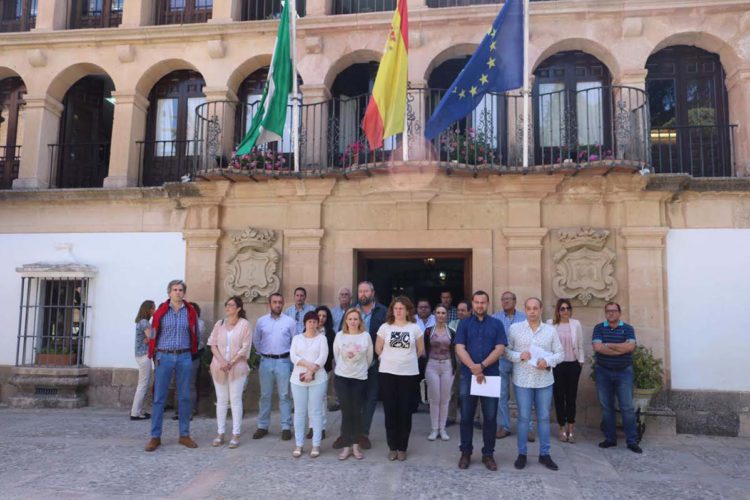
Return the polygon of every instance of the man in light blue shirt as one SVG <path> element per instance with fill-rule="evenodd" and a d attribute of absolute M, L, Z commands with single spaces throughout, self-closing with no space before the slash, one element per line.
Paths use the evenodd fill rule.
<path fill-rule="evenodd" d="M 498 426 L 496 434 L 496 438 L 501 439 L 510 435 L 509 391 L 513 365 L 511 362 L 503 357 L 500 360 L 501 384 L 501 393 L 498 408 L 497 422 Z M 515 293 L 506 290 L 501 297 L 501 303 L 502 309 L 493 315 L 494 318 L 498 319 L 502 322 L 506 332 L 510 332 L 510 325 L 525 321 L 527 318 L 523 311 L 516 310 L 517 299 Z M 529 428 L 529 440 L 534 441 L 533 430 Z"/>
<path fill-rule="evenodd" d="M 259 401 L 258 427 L 254 434 L 252 439 L 259 439 L 268 434 L 273 388 L 275 383 L 277 389 L 281 416 L 282 440 L 290 440 L 292 420 L 291 407 L 291 400 L 289 396 L 289 383 L 293 366 L 288 356 L 292 340 L 297 333 L 295 320 L 282 313 L 284 301 L 282 294 L 274 293 L 269 298 L 270 312 L 257 320 L 253 337 L 253 343 L 257 353 L 261 356 L 259 374 L 261 394 Z"/>
<path fill-rule="evenodd" d="M 307 312 L 311 311 L 315 311 L 316 307 L 315 305 L 307 304 L 305 303 L 307 294 L 306 289 L 302 287 L 297 287 L 294 292 L 294 299 L 295 303 L 285 310 L 284 314 L 295 320 L 297 333 L 302 333 L 304 330 L 304 317 Z"/>
<path fill-rule="evenodd" d="M 333 319 L 333 324 L 334 328 L 337 332 L 341 330 L 343 325 L 342 324 L 343 317 L 345 313 L 351 306 L 351 300 L 352 294 L 350 288 L 346 287 L 341 287 L 337 295 L 338 303 L 339 304 L 330 309 Z"/>

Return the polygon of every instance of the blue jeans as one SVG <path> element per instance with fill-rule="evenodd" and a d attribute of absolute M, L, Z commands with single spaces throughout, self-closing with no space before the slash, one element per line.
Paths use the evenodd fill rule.
<path fill-rule="evenodd" d="M 500 358 L 501 392 L 497 412 L 497 422 L 498 428 L 502 428 L 509 432 L 511 430 L 509 406 L 509 402 L 510 382 L 513 369 L 513 363 L 504 358 Z"/>
<path fill-rule="evenodd" d="M 371 425 L 379 397 L 379 361 L 375 360 L 368 370 L 367 386 L 366 389 L 365 403 L 362 407 L 362 428 L 364 436 L 369 436 Z"/>
<path fill-rule="evenodd" d="M 275 383 L 277 388 L 281 418 L 281 426 L 282 430 L 290 430 L 292 424 L 291 401 L 289 395 L 290 376 L 293 368 L 289 358 L 275 359 L 263 357 L 260 363 L 259 374 L 261 394 L 259 399 L 258 428 L 268 430 L 270 423 L 270 418 L 273 388 Z M 304 429 L 304 422 L 302 426 Z"/>
<path fill-rule="evenodd" d="M 597 365 L 595 369 L 597 391 L 602 413 L 605 439 L 613 443 L 617 442 L 614 401 L 616 395 L 620 407 L 627 444 L 637 444 L 637 433 L 634 410 L 632 402 L 633 394 L 633 379 L 634 375 L 632 366 L 622 370 L 611 370 Z"/>
<path fill-rule="evenodd" d="M 553 385 L 541 388 L 528 388 L 520 387 L 514 384 L 514 389 L 518 411 L 517 442 L 518 454 L 527 455 L 527 441 L 531 419 L 532 402 L 536 409 L 538 424 L 538 430 L 540 445 L 539 456 L 550 455 L 550 410 L 553 393 Z"/>
<path fill-rule="evenodd" d="M 294 401 L 294 429 L 296 446 L 303 447 L 306 431 L 306 423 L 309 415 L 310 422 L 313 430 L 312 447 L 319 447 L 321 442 L 323 426 L 323 398 L 326 393 L 327 387 L 327 377 L 325 382 L 307 386 L 291 383 L 291 389 Z M 325 370 L 321 372 L 325 375 Z"/>
<path fill-rule="evenodd" d="M 157 352 L 155 356 L 156 363 L 154 389 L 154 399 L 152 407 L 152 414 L 151 437 L 161 438 L 165 402 L 173 373 L 175 373 L 176 389 L 178 397 L 179 431 L 180 436 L 189 436 L 190 432 L 189 428 L 192 409 L 190 389 L 190 382 L 193 365 L 190 352 L 179 354 L 172 354 Z"/>
<path fill-rule="evenodd" d="M 482 456 L 490 456 L 494 454 L 496 438 L 495 439 L 498 398 L 473 396 L 470 395 L 471 375 L 467 375 L 461 370 L 459 385 L 459 398 L 461 415 L 460 428 L 460 452 L 472 454 L 473 448 L 473 435 L 474 431 L 473 424 L 477 403 L 481 405 L 483 420 L 482 430 L 483 440 Z"/>

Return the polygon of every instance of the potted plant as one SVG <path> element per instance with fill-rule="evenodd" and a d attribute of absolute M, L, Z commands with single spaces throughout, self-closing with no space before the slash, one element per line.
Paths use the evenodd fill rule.
<path fill-rule="evenodd" d="M 644 411 L 648 408 L 651 398 L 663 387 L 663 371 L 662 360 L 655 357 L 651 349 L 639 344 L 633 352 L 634 383 L 633 398 L 634 407 Z"/>

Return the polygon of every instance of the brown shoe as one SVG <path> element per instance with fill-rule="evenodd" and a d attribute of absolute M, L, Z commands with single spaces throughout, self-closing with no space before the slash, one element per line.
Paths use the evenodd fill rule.
<path fill-rule="evenodd" d="M 499 428 L 496 432 L 496 439 L 502 439 L 509 436 L 511 433 L 507 430 L 503 428 Z"/>
<path fill-rule="evenodd" d="M 181 436 L 178 441 L 178 443 L 188 448 L 197 448 L 198 444 L 189 436 Z"/>
<path fill-rule="evenodd" d="M 484 456 L 482 457 L 482 461 L 486 468 L 491 471 L 497 471 L 497 465 L 493 456 L 489 455 L 491 456 Z"/>
<path fill-rule="evenodd" d="M 161 443 L 161 439 L 152 437 L 149 441 L 145 447 L 145 451 L 148 452 L 152 452 L 156 450 L 160 445 Z"/>
<path fill-rule="evenodd" d="M 372 446 L 368 436 L 362 435 L 358 438 L 357 443 L 361 448 L 367 450 L 371 449 Z"/>
<path fill-rule="evenodd" d="M 407 457 L 407 455 L 406 451 L 397 451 L 397 457 L 398 461 L 406 461 Z"/>
<path fill-rule="evenodd" d="M 268 430 L 266 429 L 258 428 L 254 433 L 252 437 L 252 439 L 256 440 L 264 437 L 268 434 Z"/>
<path fill-rule="evenodd" d="M 458 464 L 459 469 L 464 469 L 464 470 L 469 468 L 471 460 L 471 454 L 469 453 L 462 453 L 460 458 Z"/>
<path fill-rule="evenodd" d="M 398 452 L 395 450 L 390 450 L 388 454 L 388 460 L 391 461 L 395 461 L 398 457 Z"/>
<path fill-rule="evenodd" d="M 282 430 L 281 436 L 281 440 L 286 441 L 291 440 L 292 438 L 292 434 L 290 430 L 288 429 L 284 429 L 286 430 Z"/>
<path fill-rule="evenodd" d="M 334 449 L 340 449 L 344 448 L 343 438 L 344 437 L 340 436 L 336 438 L 337 439 L 333 442 L 332 447 Z"/>

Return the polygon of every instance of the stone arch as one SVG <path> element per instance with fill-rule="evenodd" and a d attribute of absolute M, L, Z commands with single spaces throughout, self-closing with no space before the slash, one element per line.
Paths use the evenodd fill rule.
<path fill-rule="evenodd" d="M 0 80 L 7 78 L 13 77 L 17 77 L 26 82 L 26 79 L 19 73 L 15 70 L 9 67 L 5 66 L 0 66 Z"/>
<path fill-rule="evenodd" d="M 582 51 L 595 57 L 601 61 L 606 66 L 613 77 L 620 74 L 620 65 L 610 49 L 593 40 L 582 38 L 570 38 L 556 41 L 540 51 L 528 73 L 533 74 L 537 67 L 549 57 L 559 52 L 572 51 Z"/>
<path fill-rule="evenodd" d="M 229 76 L 226 83 L 228 89 L 236 94 L 238 91 L 240 86 L 245 79 L 254 72 L 259 69 L 271 65 L 272 54 L 261 54 L 248 59 L 235 68 Z"/>
<path fill-rule="evenodd" d="M 69 88 L 83 77 L 94 75 L 103 75 L 108 77 L 114 84 L 114 80 L 108 72 L 100 66 L 92 63 L 76 63 L 64 69 L 52 79 L 47 89 L 47 95 L 61 102 Z"/>
<path fill-rule="evenodd" d="M 157 62 L 150 66 L 139 78 L 135 89 L 137 93 L 143 96 L 148 96 L 153 86 L 166 75 L 174 71 L 181 70 L 192 70 L 203 74 L 195 65 L 182 59 L 169 59 Z"/>
<path fill-rule="evenodd" d="M 345 69 L 353 64 L 362 63 L 366 63 L 372 61 L 380 61 L 383 53 L 370 49 L 360 49 L 343 55 L 332 64 L 330 66 L 324 78 L 324 84 L 327 88 L 331 89 L 338 74 Z"/>
<path fill-rule="evenodd" d="M 443 63 L 451 59 L 459 57 L 470 56 L 475 52 L 479 44 L 475 43 L 463 43 L 451 46 L 438 53 L 429 63 L 425 69 L 423 75 L 423 79 L 426 83 L 428 81 L 432 72 Z"/>
<path fill-rule="evenodd" d="M 718 54 L 722 65 L 727 76 L 732 75 L 741 66 L 742 61 L 734 46 L 725 40 L 716 35 L 705 32 L 698 32 L 693 31 L 670 34 L 655 45 L 653 49 L 642 62 L 642 67 L 645 67 L 647 59 L 652 55 L 667 47 L 678 45 L 694 46 L 713 53 Z"/>

